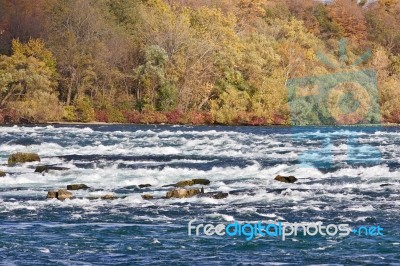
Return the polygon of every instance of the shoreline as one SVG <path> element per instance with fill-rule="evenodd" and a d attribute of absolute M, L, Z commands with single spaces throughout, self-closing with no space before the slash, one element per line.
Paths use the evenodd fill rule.
<path fill-rule="evenodd" d="M 24 126 L 47 125 L 58 125 L 63 126 L 67 125 L 78 126 L 111 126 L 115 125 L 128 126 L 196 126 L 219 127 L 280 127 L 380 127 L 378 126 L 387 127 L 395 127 L 400 126 L 400 123 L 366 124 L 344 125 L 309 125 L 297 126 L 281 124 L 260 125 L 242 124 L 180 124 L 158 123 L 121 123 L 111 122 L 113 123 L 105 122 L 99 122 L 95 121 L 89 122 L 78 122 L 56 121 L 50 121 L 52 122 L 34 123 L 20 123 L 0 124 L 0 127 L 7 126 Z"/>

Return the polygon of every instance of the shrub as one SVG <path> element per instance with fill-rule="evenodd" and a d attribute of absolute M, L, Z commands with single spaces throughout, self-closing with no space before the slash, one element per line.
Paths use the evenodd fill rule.
<path fill-rule="evenodd" d="M 165 123 L 168 121 L 166 115 L 162 113 L 151 111 L 146 111 L 142 113 L 142 115 L 141 122 L 147 124 L 154 124 Z"/>
<path fill-rule="evenodd" d="M 206 124 L 205 123 L 205 121 L 203 113 L 193 112 L 192 111 L 190 118 L 191 116 L 191 124 L 198 125 Z"/>
<path fill-rule="evenodd" d="M 136 111 L 125 111 L 124 113 L 125 121 L 128 123 L 132 123 L 136 124 L 141 123 L 142 116 L 140 112 Z"/>
<path fill-rule="evenodd" d="M 108 123 L 109 121 L 107 113 L 105 110 L 95 110 L 95 119 L 97 122 L 101 122 Z"/>
<path fill-rule="evenodd" d="M 2 111 L 2 115 L 4 120 L 3 122 L 7 124 L 19 123 L 19 118 L 16 111 L 13 109 L 3 109 Z"/>
<path fill-rule="evenodd" d="M 0 124 L 3 124 L 5 121 L 3 111 L 4 110 L 0 110 Z"/>
<path fill-rule="evenodd" d="M 95 114 L 93 106 L 91 100 L 86 97 L 81 97 L 83 98 L 79 98 L 76 103 L 75 112 L 79 122 L 90 122 L 95 120 Z"/>
<path fill-rule="evenodd" d="M 205 124 L 214 124 L 215 122 L 211 113 L 209 112 L 205 112 L 203 113 L 204 119 Z"/>
<path fill-rule="evenodd" d="M 265 125 L 268 124 L 266 119 L 262 117 L 253 116 L 250 121 L 249 124 L 255 126 Z"/>
<path fill-rule="evenodd" d="M 167 112 L 165 114 L 167 118 L 167 122 L 170 124 L 177 124 L 181 123 L 181 121 L 183 114 L 179 109 L 174 109 L 173 111 Z"/>
<path fill-rule="evenodd" d="M 77 121 L 78 120 L 76 115 L 75 108 L 74 106 L 65 106 L 64 108 L 63 119 L 69 122 Z"/>
<path fill-rule="evenodd" d="M 288 125 L 290 123 L 289 118 L 289 116 L 285 114 L 281 114 L 277 113 L 274 116 L 273 120 L 273 124 L 278 125 Z"/>
<path fill-rule="evenodd" d="M 108 107 L 106 110 L 107 114 L 108 122 L 115 123 L 122 123 L 126 122 L 125 116 L 124 115 L 121 111 L 114 107 Z"/>
<path fill-rule="evenodd" d="M 51 121 L 58 121 L 61 119 L 63 111 L 62 107 L 56 95 L 51 93 L 43 92 L 34 92 L 31 97 L 23 101 L 13 102 L 9 104 L 10 109 L 16 110 L 16 115 L 19 119 L 19 122 L 29 122 L 27 123 L 35 122 L 39 122 L 39 123 Z"/>
<path fill-rule="evenodd" d="M 233 120 L 233 124 L 239 124 L 248 125 L 250 124 L 252 119 L 251 115 L 248 112 L 244 111 L 240 111 L 242 112 L 238 112 L 236 116 Z"/>

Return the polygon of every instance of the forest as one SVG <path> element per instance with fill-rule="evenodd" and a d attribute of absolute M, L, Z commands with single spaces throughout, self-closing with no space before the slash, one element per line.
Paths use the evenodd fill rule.
<path fill-rule="evenodd" d="M 335 65 L 345 64 L 347 72 L 368 69 L 376 70 L 380 112 L 384 123 L 400 123 L 400 1 L 394 0 L 369 1 L 363 0 L 334 0 L 330 2 L 307 0 L 34 0 L 0 0 L 0 123 L 86 122 L 196 124 L 253 125 L 288 125 L 290 121 L 290 109 L 286 84 L 289 79 L 332 74 L 338 70 L 322 61 L 317 55 L 322 52 Z M 344 37 L 347 41 L 347 55 L 341 56 L 339 42 Z M 371 57 L 358 65 L 353 63 L 369 49 Z"/>

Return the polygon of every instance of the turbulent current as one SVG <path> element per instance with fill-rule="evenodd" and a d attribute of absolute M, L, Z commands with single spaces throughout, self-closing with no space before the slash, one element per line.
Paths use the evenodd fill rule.
<path fill-rule="evenodd" d="M 218 265 L 300 264 L 379 264 L 383 265 L 400 264 L 400 127 L 306 127 L 302 128 L 262 127 L 126 126 L 56 126 L 13 126 L 0 128 L 0 169 L 8 174 L 0 179 L 0 261 L 5 265 Z M 201 223 L 261 222 L 270 223 L 282 222 L 295 223 L 320 222 L 327 224 L 348 224 L 352 226 L 379 226 L 383 228 L 383 235 L 373 236 L 351 234 L 347 236 L 305 236 L 301 234 L 288 237 L 284 242 L 280 237 L 258 236 L 248 242 L 243 236 L 195 235 L 188 235 L 188 221 L 196 219 L 194 226 Z M 198 197 L 178 199 L 166 199 L 167 185 L 192 178 L 205 178 L 212 182 L 204 188 L 205 192 L 219 192 L 230 193 L 225 199 Z M 65 167 L 70 170 L 34 173 L 37 163 L 27 163 L 9 167 L 7 161 L 9 155 L 17 152 L 36 152 L 41 158 L 41 164 Z M 89 190 L 74 191 L 74 198 L 63 201 L 46 199 L 47 191 L 82 182 L 89 186 Z M 273 179 L 278 175 L 293 175 L 299 180 L 295 183 L 282 183 Z M 90 199 L 110 194 L 120 198 L 113 200 Z M 156 196 L 153 200 L 142 200 L 143 193 Z M 152 184 L 151 188 L 139 188 L 138 184 Z"/>

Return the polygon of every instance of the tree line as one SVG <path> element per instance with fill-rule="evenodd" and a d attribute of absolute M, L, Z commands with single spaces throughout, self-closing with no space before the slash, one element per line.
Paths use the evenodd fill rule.
<path fill-rule="evenodd" d="M 368 49 L 373 50 L 371 59 L 357 66 L 350 66 L 351 70 L 374 68 L 378 75 L 379 103 L 384 122 L 400 123 L 400 3 L 395 0 L 383 0 L 374 2 L 349 0 L 336 0 L 329 3 L 305 0 L 38 0 L 0 0 L 0 122 L 9 123 L 58 121 L 142 123 L 245 124 L 252 125 L 289 124 L 290 116 L 286 83 L 291 78 L 331 74 L 334 69 L 320 60 L 318 53 L 325 53 L 330 61 L 337 65 L 344 63 L 349 66 Z M 338 39 L 348 39 L 347 55 L 342 59 Z"/>

